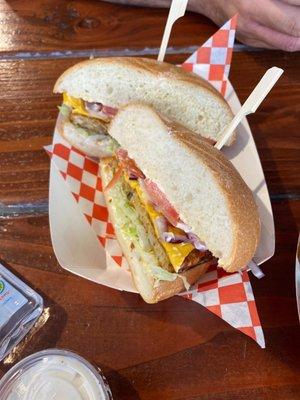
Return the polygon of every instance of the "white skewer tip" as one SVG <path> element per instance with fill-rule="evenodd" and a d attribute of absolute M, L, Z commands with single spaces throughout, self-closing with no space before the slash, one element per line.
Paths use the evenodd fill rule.
<path fill-rule="evenodd" d="M 245 116 L 249 114 L 254 113 L 270 91 L 284 71 L 281 68 L 273 67 L 268 69 L 257 85 L 247 99 L 239 111 L 235 116 L 231 122 L 224 130 L 219 140 L 216 144 L 215 147 L 220 150 L 233 134 L 235 129 Z"/>
<path fill-rule="evenodd" d="M 164 59 L 172 27 L 176 20 L 183 16 L 184 16 L 186 9 L 188 1 L 189 0 L 172 0 L 169 13 L 164 32 L 157 60 L 159 61 L 163 61 Z"/>

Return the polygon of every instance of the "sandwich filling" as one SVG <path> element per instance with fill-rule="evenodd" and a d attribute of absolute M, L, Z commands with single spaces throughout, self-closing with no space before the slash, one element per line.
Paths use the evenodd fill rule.
<path fill-rule="evenodd" d="M 108 106 L 106 106 L 101 103 L 93 102 L 89 102 L 73 97 L 66 93 L 63 93 L 63 103 L 68 106 L 72 108 L 74 113 L 85 116 L 92 117 L 108 122 L 117 113 L 118 109 Z"/>
<path fill-rule="evenodd" d="M 66 93 L 63 93 L 63 104 L 60 108 L 61 113 L 64 117 L 63 130 L 62 134 L 72 145 L 89 156 L 99 158 L 112 156 L 117 148 L 119 147 L 117 143 L 108 133 L 108 124 L 112 118 L 116 115 L 118 109 L 98 102 L 89 102 L 82 99 L 73 97 Z M 216 144 L 215 142 L 207 138 L 202 138 L 212 145 Z"/>
<path fill-rule="evenodd" d="M 153 259 L 151 263 L 145 261 L 145 265 L 156 266 L 156 270 L 151 274 L 165 274 L 163 280 L 174 280 L 178 274 L 213 258 L 205 246 L 180 219 L 178 214 L 155 183 L 148 179 L 127 154 L 112 137 L 108 135 L 107 128 L 109 121 L 116 113 L 118 109 L 98 103 L 91 103 L 63 93 L 63 104 L 60 110 L 65 119 L 64 135 L 73 145 L 91 156 L 97 156 L 100 148 L 100 157 L 117 156 L 112 159 L 110 167 L 111 176 L 105 190 L 109 192 L 118 216 L 118 222 L 123 233 L 131 242 L 131 246 L 139 246 L 143 254 Z"/>
<path fill-rule="evenodd" d="M 90 103 L 81 99 L 75 98 L 65 93 L 63 95 L 63 103 L 60 109 L 61 115 L 63 119 L 62 124 L 62 134 L 73 146 L 90 156 L 99 158 L 113 155 L 115 150 L 119 147 L 117 143 L 112 137 L 108 135 L 107 128 L 108 123 L 118 110 L 111 107 L 105 106 L 100 103 Z"/>
<path fill-rule="evenodd" d="M 164 272 L 164 277 L 160 280 L 172 280 L 179 274 L 195 266 L 213 259 L 212 255 L 200 241 L 179 218 L 179 216 L 159 189 L 156 184 L 145 177 L 135 164 L 133 160 L 128 157 L 126 151 L 119 149 L 116 153 L 116 158 L 112 158 L 109 167 L 111 174 L 109 181 L 104 190 L 109 194 L 111 204 L 114 208 L 118 217 L 115 223 L 130 242 L 130 246 L 133 250 L 136 245 L 146 254 L 150 255 L 153 259 L 150 264 L 148 259 L 144 264 L 156 266 L 155 274 Z M 170 274 L 168 279 L 166 273 Z"/>

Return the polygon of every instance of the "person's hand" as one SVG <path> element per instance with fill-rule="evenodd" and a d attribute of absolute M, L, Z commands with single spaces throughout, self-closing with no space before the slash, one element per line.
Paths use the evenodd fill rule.
<path fill-rule="evenodd" d="M 189 8 L 193 11 L 206 15 L 220 26 L 237 12 L 239 13 L 238 22 L 237 37 L 241 42 L 251 46 L 285 50 L 286 51 L 300 51 L 300 0 L 190 0 L 190 4 Z"/>

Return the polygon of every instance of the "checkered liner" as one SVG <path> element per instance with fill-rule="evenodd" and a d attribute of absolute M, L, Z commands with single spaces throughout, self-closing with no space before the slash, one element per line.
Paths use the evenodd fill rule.
<path fill-rule="evenodd" d="M 193 72 L 207 80 L 226 98 L 228 97 L 231 85 L 228 80 L 234 43 L 237 20 L 237 13 L 233 18 L 228 21 L 210 38 L 196 51 L 181 65 L 185 70 Z"/>
<path fill-rule="evenodd" d="M 72 193 L 80 209 L 95 232 L 101 245 L 105 248 L 115 266 L 128 269 L 128 264 L 115 237 L 113 227 L 110 221 L 104 198 L 98 164 L 72 147 L 59 135 L 55 134 L 53 144 L 46 149 L 51 155 L 53 163 L 60 172 Z M 230 274 L 225 273 L 221 268 L 211 267 L 203 277 L 187 292 L 179 295 L 199 303 L 231 325 L 257 341 L 261 348 L 265 346 L 263 333 L 259 319 L 249 277 L 247 272 Z M 193 54 L 188 59 L 181 67 L 194 72 L 208 80 L 226 97 L 232 89 L 227 79 L 230 67 L 237 17 L 236 15 L 223 26 L 200 48 Z"/>

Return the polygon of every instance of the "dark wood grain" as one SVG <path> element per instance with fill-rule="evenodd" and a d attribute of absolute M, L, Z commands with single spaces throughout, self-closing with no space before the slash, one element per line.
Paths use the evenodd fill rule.
<path fill-rule="evenodd" d="M 265 278 L 261 280 L 251 278 L 262 323 L 266 337 L 267 348 L 263 351 L 250 339 L 235 330 L 199 305 L 180 298 L 173 298 L 155 305 L 147 305 L 135 294 L 124 293 L 86 281 L 61 269 L 56 262 L 51 246 L 47 217 L 15 219 L 1 222 L 0 237 L 0 257 L 6 261 L 12 269 L 41 293 L 45 299 L 45 305 L 50 316 L 48 320 L 36 333 L 17 349 L 13 356 L 0 368 L 3 374 L 13 363 L 33 352 L 48 347 L 66 347 L 78 352 L 102 368 L 106 374 L 116 399 L 141 399 L 145 400 L 164 399 L 270 399 L 297 399 L 300 393 L 299 356 L 299 327 L 296 309 L 294 285 L 294 257 L 300 218 L 300 202 L 296 201 L 273 203 L 277 232 L 276 237 L 278 250 L 273 258 L 264 265 Z"/>
<path fill-rule="evenodd" d="M 262 267 L 266 275 L 263 280 L 251 279 L 261 320 L 265 333 L 267 348 L 263 351 L 252 340 L 235 330 L 199 305 L 176 297 L 155 305 L 146 305 L 138 295 L 120 292 L 90 282 L 67 272 L 58 265 L 51 244 L 47 213 L 49 160 L 42 147 L 50 142 L 61 97 L 52 95 L 53 83 L 63 70 L 80 60 L 79 56 L 119 54 L 156 55 L 167 14 L 167 10 L 136 8 L 109 4 L 99 1 L 32 0 L 0 0 L 0 70 L 1 96 L 0 109 L 0 258 L 9 268 L 43 295 L 45 302 L 45 312 L 37 327 L 30 334 L 0 366 L 0 378 L 15 362 L 36 351 L 53 347 L 62 347 L 78 352 L 102 368 L 111 386 L 115 399 L 140 400 L 296 400 L 300 399 L 299 349 L 299 324 L 296 308 L 294 280 L 294 261 L 300 218 L 299 146 L 300 55 L 239 48 L 234 54 L 230 78 L 241 100 L 245 99 L 267 68 L 276 65 L 285 69 L 285 73 L 259 110 L 249 119 L 271 194 L 276 230 L 276 254 Z M 166 61 L 180 63 L 189 55 L 183 53 L 204 42 L 216 29 L 205 17 L 189 13 L 175 24 Z"/>
<path fill-rule="evenodd" d="M 77 1 L 55 0 L 40 1 L 36 0 L 29 1 L 23 0 L 0 1 L 0 18 L 3 22 L 0 26 L 0 51 L 7 52 L 26 52 L 53 51 L 87 49 L 132 49 L 136 48 L 143 49 L 151 47 L 159 47 L 167 15 L 167 10 L 132 7 L 110 4 L 98 0 L 90 1 L 81 0 Z M 215 29 L 214 25 L 206 18 L 192 13 L 187 13 L 186 17 L 176 23 L 169 46 L 182 46 L 199 45 L 213 33 Z"/>
<path fill-rule="evenodd" d="M 60 97 L 52 94 L 52 88 L 56 79 L 63 70 L 77 62 L 79 59 L 58 59 L 54 60 L 12 61 L 0 62 L 0 78 L 2 90 L 2 100 L 0 104 L 0 201 L 6 203 L 30 202 L 48 198 L 48 187 L 49 160 L 42 147 L 50 143 L 57 113 L 57 106 L 60 102 Z M 263 62 L 258 53 L 238 53 L 234 54 L 231 77 L 233 83 L 239 96 L 244 100 L 267 67 L 275 64 L 284 68 L 286 72 L 258 111 L 249 120 L 256 141 L 271 194 L 281 194 L 300 193 L 298 174 L 300 167 L 299 149 L 300 141 L 298 129 L 300 112 L 299 108 L 300 84 L 297 72 L 300 67 L 300 56 L 291 54 L 284 56 L 279 52 L 268 52 L 267 61 Z M 168 57 L 170 62 L 182 62 L 186 55 Z"/>
<path fill-rule="evenodd" d="M 274 65 L 284 69 L 284 74 L 277 83 L 255 114 L 249 116 L 248 118 L 258 150 L 269 189 L 272 194 L 300 192 L 300 182 L 299 178 L 300 164 L 300 136 L 299 132 L 300 120 L 300 54 L 287 54 L 280 52 L 263 51 L 265 52 L 234 53 L 231 69 L 230 78 L 242 103 L 244 102 L 266 70 Z"/>

